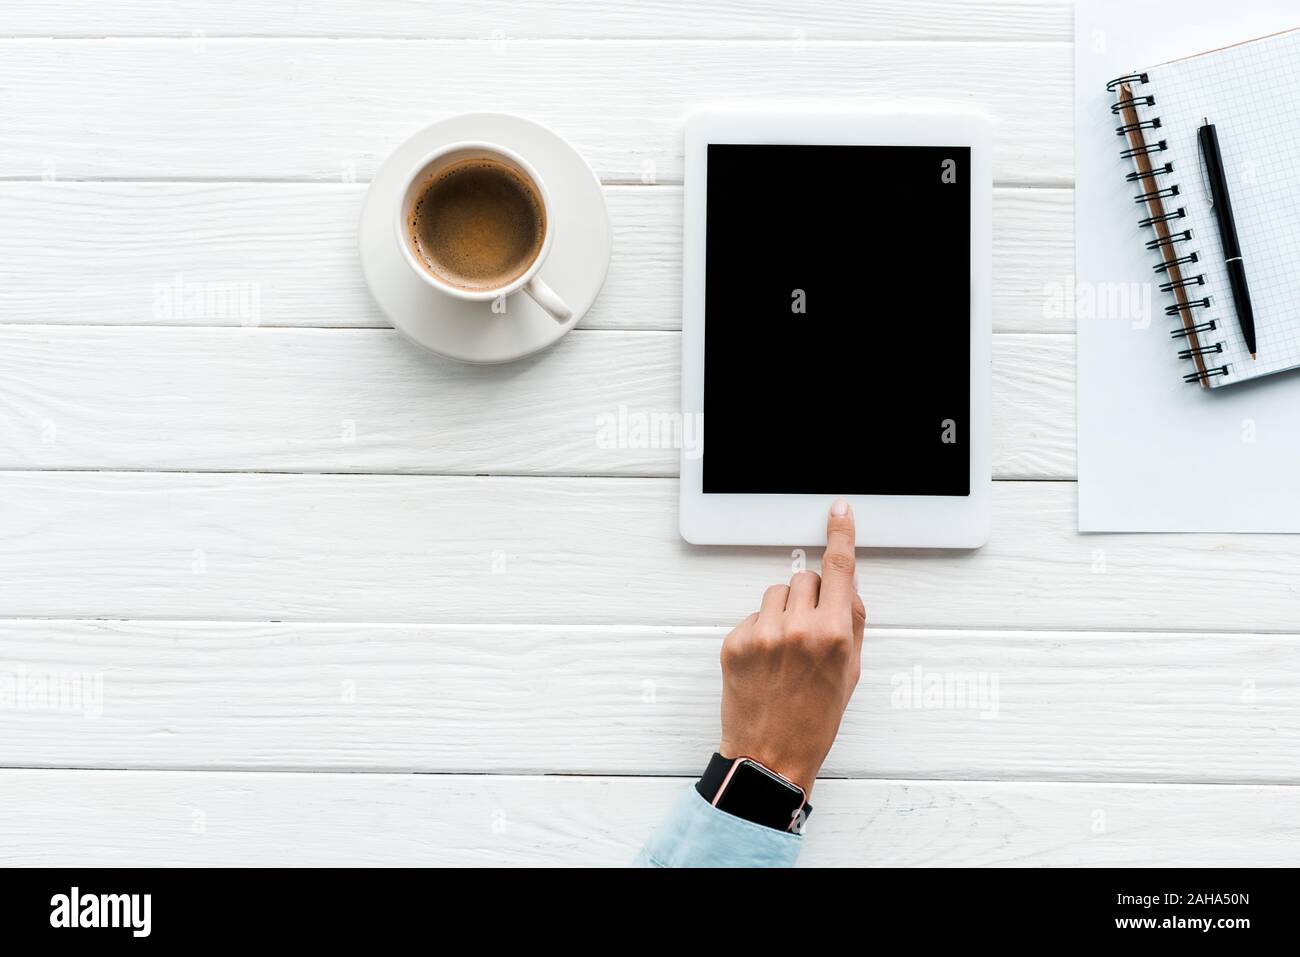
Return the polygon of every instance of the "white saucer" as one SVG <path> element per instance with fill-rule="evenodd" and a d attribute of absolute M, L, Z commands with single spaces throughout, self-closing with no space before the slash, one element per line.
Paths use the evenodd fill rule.
<path fill-rule="evenodd" d="M 360 224 L 360 251 L 363 274 L 373 297 L 396 328 L 415 343 L 442 356 L 470 363 L 502 363 L 525 357 L 551 345 L 572 328 L 588 310 L 602 286 L 611 257 L 612 237 L 603 190 L 592 169 L 570 144 L 550 130 L 529 120 L 506 114 L 478 113 L 460 115 L 431 125 L 404 142 L 379 168 L 365 197 Z M 394 223 L 404 177 L 421 158 L 445 144 L 465 140 L 493 142 L 519 153 L 536 168 L 550 195 L 555 231 L 553 247 L 539 274 L 571 307 L 574 315 L 565 323 L 557 322 L 522 291 L 508 297 L 505 313 L 494 313 L 490 302 L 466 302 L 436 291 L 414 275 L 400 251 Z"/>

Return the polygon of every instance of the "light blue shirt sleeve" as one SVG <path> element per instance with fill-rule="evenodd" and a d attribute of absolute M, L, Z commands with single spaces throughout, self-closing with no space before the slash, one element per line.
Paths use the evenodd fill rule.
<path fill-rule="evenodd" d="M 792 867 L 796 861 L 802 841 L 798 835 L 762 826 L 716 809 L 703 798 L 692 784 L 677 802 L 633 862 L 636 867 Z"/>

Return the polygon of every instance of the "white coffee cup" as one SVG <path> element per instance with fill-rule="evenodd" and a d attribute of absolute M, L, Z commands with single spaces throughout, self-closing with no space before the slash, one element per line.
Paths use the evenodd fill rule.
<path fill-rule="evenodd" d="M 551 249 L 555 234 L 555 217 L 545 184 L 534 168 L 518 154 L 501 146 L 484 142 L 458 142 L 443 147 L 426 156 L 416 164 L 406 178 L 401 194 L 402 198 L 395 222 L 398 245 L 414 274 L 435 289 L 449 296 L 470 301 L 492 301 L 522 290 L 558 322 L 567 322 L 572 316 L 572 310 L 564 301 L 538 274 Z M 410 227 L 414 205 L 437 175 L 451 165 L 476 158 L 489 159 L 507 166 L 530 183 L 540 199 L 545 222 L 543 240 L 533 260 L 523 272 L 507 283 L 495 288 L 466 288 L 452 284 L 434 273 L 425 263 L 414 247 Z"/>

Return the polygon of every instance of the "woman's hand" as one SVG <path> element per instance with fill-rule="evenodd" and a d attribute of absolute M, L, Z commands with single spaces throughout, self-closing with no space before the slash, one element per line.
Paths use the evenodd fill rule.
<path fill-rule="evenodd" d="M 837 734 L 844 710 L 858 680 L 866 612 L 856 588 L 854 517 L 847 502 L 839 498 L 831 507 L 821 575 L 810 571 L 796 572 L 789 584 L 768 587 L 758 612 L 749 616 L 724 638 L 721 653 L 723 677 L 721 754 L 730 758 L 751 757 L 809 791 Z"/>

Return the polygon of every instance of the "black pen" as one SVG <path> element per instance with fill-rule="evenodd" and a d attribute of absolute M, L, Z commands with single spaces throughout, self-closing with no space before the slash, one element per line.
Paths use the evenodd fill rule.
<path fill-rule="evenodd" d="M 1198 140 L 1208 176 L 1213 206 L 1220 235 L 1235 308 L 1246 345 L 1253 360 L 1256 356 L 1256 336 L 1252 306 L 1237 232 L 1215 126 L 1206 119 L 1198 132 Z"/>

